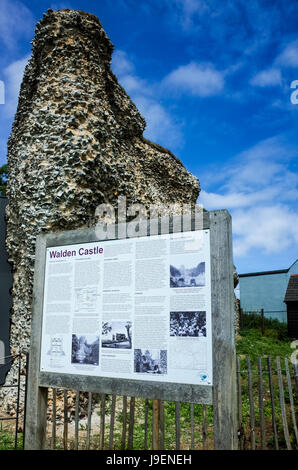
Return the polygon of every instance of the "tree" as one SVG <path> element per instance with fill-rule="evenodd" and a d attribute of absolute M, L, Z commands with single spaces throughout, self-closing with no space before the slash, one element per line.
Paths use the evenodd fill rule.
<path fill-rule="evenodd" d="M 8 174 L 8 167 L 6 163 L 5 165 L 1 166 L 0 169 L 0 195 L 4 195 L 6 194 L 6 190 Z"/>
<path fill-rule="evenodd" d="M 127 321 L 126 325 L 125 326 L 125 327 L 127 331 L 127 336 L 129 341 L 130 347 L 131 349 L 132 344 L 131 331 L 132 323 L 131 321 Z"/>
<path fill-rule="evenodd" d="M 112 326 L 108 323 L 110 322 L 103 322 L 102 327 L 102 335 L 106 335 L 112 330 Z"/>

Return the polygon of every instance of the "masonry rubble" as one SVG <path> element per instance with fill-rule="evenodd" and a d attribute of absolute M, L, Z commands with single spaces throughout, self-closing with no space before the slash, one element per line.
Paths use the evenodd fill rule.
<path fill-rule="evenodd" d="M 195 205 L 200 189 L 199 182 L 171 152 L 143 138 L 145 121 L 111 70 L 110 66 L 113 46 L 97 18 L 91 14 L 67 9 L 56 11 L 49 9 L 37 25 L 32 45 L 32 56 L 25 70 L 20 92 L 18 106 L 8 144 L 8 163 L 9 167 L 7 221 L 7 248 L 13 271 L 13 304 L 11 316 L 11 354 L 29 350 L 34 261 L 36 236 L 40 233 L 91 227 L 96 223 L 95 209 L 100 203 L 107 203 L 116 206 L 119 195 L 127 196 L 127 204 L 141 203 L 148 209 L 150 205 L 185 204 Z M 4 396 L 4 402 L 11 410 L 16 391 L 12 389 Z M 17 379 L 17 366 L 13 365 L 6 382 L 15 383 Z"/>

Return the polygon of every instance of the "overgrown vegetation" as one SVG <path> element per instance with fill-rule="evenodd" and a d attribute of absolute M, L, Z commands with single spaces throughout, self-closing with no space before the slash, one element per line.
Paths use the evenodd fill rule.
<path fill-rule="evenodd" d="M 2 421 L 0 424 L 0 450 L 14 450 L 15 448 L 15 433 L 13 432 L 11 427 L 4 426 Z M 22 433 L 18 433 L 17 442 L 17 449 L 19 450 L 23 448 L 23 437 Z"/>
<path fill-rule="evenodd" d="M 243 438 L 244 448 L 250 446 L 250 408 L 248 378 L 248 368 L 247 357 L 249 357 L 251 362 L 252 382 L 252 392 L 254 400 L 256 445 L 259 449 L 261 440 L 260 429 L 260 422 L 259 399 L 258 393 L 259 381 L 257 362 L 258 357 L 262 357 L 263 385 L 263 400 L 266 434 L 266 442 L 267 448 L 275 448 L 274 438 L 272 428 L 272 408 L 270 392 L 267 358 L 271 359 L 275 413 L 279 448 L 285 449 L 286 445 L 283 428 L 277 371 L 276 357 L 280 357 L 281 370 L 283 375 L 284 395 L 290 437 L 292 448 L 297 448 L 294 430 L 290 408 L 290 398 L 288 386 L 285 374 L 285 358 L 289 359 L 293 351 L 291 347 L 291 341 L 287 335 L 287 325 L 275 319 L 264 318 L 264 334 L 262 337 L 261 326 L 261 319 L 260 314 L 253 313 L 249 314 L 242 314 L 240 320 L 240 332 L 236 342 L 236 351 L 240 359 L 242 394 L 242 413 L 244 434 Z M 297 392 L 295 395 L 295 383 L 292 378 L 292 385 L 294 405 L 297 409 L 298 401 Z M 292 366 L 289 360 L 290 372 L 293 378 Z"/>
<path fill-rule="evenodd" d="M 264 317 L 264 327 L 265 337 L 270 337 L 278 339 L 282 341 L 287 341 L 288 339 L 287 328 L 287 324 L 279 321 L 277 319 L 269 318 Z M 240 331 L 242 335 L 248 330 L 256 330 L 261 331 L 261 317 L 260 313 L 251 312 L 253 313 L 241 313 L 240 318 Z"/>
<path fill-rule="evenodd" d="M 244 356 L 249 356 L 253 364 L 256 363 L 258 357 L 275 357 L 279 356 L 283 358 L 285 357 L 289 358 L 293 351 L 291 348 L 291 343 L 289 339 L 279 339 L 277 330 L 273 329 L 266 329 L 264 337 L 258 329 L 246 329 L 240 331 L 240 334 L 236 342 L 236 349 L 237 355 Z"/>

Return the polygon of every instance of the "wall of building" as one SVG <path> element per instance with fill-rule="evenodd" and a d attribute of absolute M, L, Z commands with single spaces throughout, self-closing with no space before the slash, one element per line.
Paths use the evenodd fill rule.
<path fill-rule="evenodd" d="M 283 322 L 287 322 L 287 311 L 284 299 L 289 279 L 291 274 L 298 273 L 298 259 L 290 268 L 288 272 L 271 274 L 258 275 L 254 276 L 240 277 L 240 303 L 241 307 L 244 312 L 253 312 L 258 311 L 264 308 L 266 318 L 275 318 Z"/>
<path fill-rule="evenodd" d="M 289 278 L 291 274 L 298 274 L 298 258 L 292 265 L 289 270 L 288 273 Z"/>

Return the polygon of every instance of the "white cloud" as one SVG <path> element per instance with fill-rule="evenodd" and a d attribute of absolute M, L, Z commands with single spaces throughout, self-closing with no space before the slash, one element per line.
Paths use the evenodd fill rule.
<path fill-rule="evenodd" d="M 235 238 L 234 245 L 234 254 L 237 256 L 244 256 L 248 254 L 251 249 L 261 249 L 265 254 L 279 253 L 293 245 L 298 245 L 298 213 L 292 210 L 287 205 L 282 205 L 278 204 L 265 207 L 252 207 L 247 210 L 238 210 L 233 213 L 233 230 Z"/>
<path fill-rule="evenodd" d="M 118 78 L 126 92 L 129 94 L 134 95 L 138 93 L 141 95 L 153 95 L 153 91 L 146 81 L 137 76 L 135 70 L 133 63 L 128 59 L 127 55 L 124 51 L 120 50 L 116 50 L 113 54 L 111 67 L 113 71 Z"/>
<path fill-rule="evenodd" d="M 194 19 L 195 15 L 201 15 L 210 11 L 208 4 L 203 0 L 175 0 L 176 5 L 179 10 L 179 19 L 181 23 L 183 28 L 187 30 L 193 27 L 194 23 Z M 172 8 L 172 4 L 169 6 Z"/>
<path fill-rule="evenodd" d="M 276 86 L 281 85 L 282 81 L 281 71 L 277 68 L 272 68 L 270 69 L 264 70 L 256 74 L 250 81 L 251 85 L 256 86 L 263 87 L 272 86 Z"/>
<path fill-rule="evenodd" d="M 249 207 L 256 204 L 272 202 L 276 198 L 280 195 L 281 188 L 273 186 L 274 187 L 266 187 L 262 190 L 255 191 L 249 192 L 240 192 L 232 191 L 225 194 L 221 194 L 210 192 L 210 193 L 203 190 L 200 195 L 200 199 L 204 206 L 210 208 L 217 209 L 223 207 L 227 207 L 231 209 Z M 296 197 L 298 197 L 298 191 L 296 191 Z"/>
<path fill-rule="evenodd" d="M 219 94 L 224 89 L 224 72 L 221 72 L 215 69 L 213 65 L 209 63 L 200 63 L 192 62 L 190 63 L 179 67 L 168 75 L 164 80 L 164 85 L 180 92 L 186 92 L 195 96 L 205 97 Z"/>
<path fill-rule="evenodd" d="M 164 141 L 166 145 L 170 147 L 174 146 L 178 146 L 181 144 L 183 137 L 179 126 L 174 119 L 166 110 L 162 105 L 152 98 L 144 96 L 138 95 L 133 98 L 136 104 L 141 113 L 146 119 L 147 125 L 144 133 L 145 137 L 154 141 L 160 142 Z"/>
<path fill-rule="evenodd" d="M 298 68 L 298 40 L 297 40 L 290 42 L 284 49 L 278 57 L 276 58 L 275 63 L 280 66 L 285 67 L 289 67 Z"/>
<path fill-rule="evenodd" d="M 17 41 L 19 37 L 23 36 L 28 37 L 32 36 L 34 31 L 34 21 L 33 16 L 30 10 L 22 3 L 17 1 L 7 0 L 0 0 L 0 38 L 3 42 L 6 47 L 11 48 L 15 46 Z"/>
<path fill-rule="evenodd" d="M 15 112 L 16 112 L 20 87 L 23 77 L 25 67 L 29 60 L 30 56 L 25 56 L 24 58 L 13 62 L 4 70 L 4 75 L 6 78 L 5 83 L 6 99 L 4 107 L 4 112 L 8 118 L 14 116 Z"/>
<path fill-rule="evenodd" d="M 281 252 L 289 247 L 298 245 L 298 212 L 296 206 L 296 202 L 298 198 L 298 175 L 291 170 L 290 165 L 291 161 L 297 158 L 298 146 L 288 142 L 289 136 L 283 135 L 264 140 L 238 155 L 225 167 L 221 169 L 219 177 L 213 179 L 213 185 L 217 185 L 217 191 L 202 190 L 199 200 L 208 210 L 226 208 L 231 212 L 233 219 L 234 253 L 238 257 L 247 256 L 254 248 L 266 254 Z M 215 173 L 209 176 L 211 182 Z"/>
<path fill-rule="evenodd" d="M 294 139 L 293 144 L 291 141 L 293 136 L 279 135 L 259 142 L 257 144 L 235 156 L 232 162 L 227 165 L 221 177 L 222 183 L 221 190 L 228 191 L 231 187 L 238 192 L 243 191 L 251 191 L 262 190 L 267 187 L 282 185 L 282 190 L 286 186 L 297 186 L 297 174 L 291 172 L 286 164 L 294 158 L 297 157 L 298 149 Z"/>
<path fill-rule="evenodd" d="M 261 71 L 254 76 L 250 81 L 251 86 L 266 87 L 278 86 L 282 85 L 282 68 L 298 68 L 298 40 L 295 40 L 286 45 L 283 50 L 275 59 L 271 68 Z"/>
<path fill-rule="evenodd" d="M 126 74 L 128 75 L 123 75 L 121 79 L 121 83 L 124 88 L 128 94 L 132 94 L 139 93 L 149 95 L 151 95 L 151 91 L 150 88 L 147 83 L 143 80 L 136 76 L 131 74 Z"/>
<path fill-rule="evenodd" d="M 263 87 L 282 86 L 282 69 L 287 68 L 298 68 L 298 40 L 295 40 L 286 45 L 281 53 L 277 56 L 273 62 L 272 67 L 261 71 L 254 76 L 250 81 L 251 86 Z"/>
<path fill-rule="evenodd" d="M 159 84 L 150 84 L 137 75 L 133 63 L 128 59 L 127 55 L 124 51 L 118 50 L 113 53 L 112 64 L 112 69 L 119 81 L 136 105 L 146 121 L 146 129 L 144 134 L 147 138 L 158 142 L 165 146 L 180 146 L 182 139 L 182 135 L 180 127 L 173 116 L 168 111 L 158 98 L 160 94 Z"/>
<path fill-rule="evenodd" d="M 116 50 L 113 52 L 112 61 L 112 67 L 115 74 L 121 76 L 134 72 L 134 68 L 133 64 L 129 61 L 125 52 L 121 50 Z"/>

